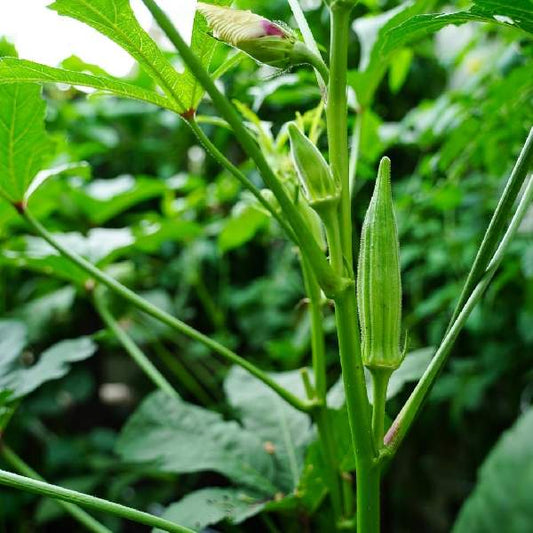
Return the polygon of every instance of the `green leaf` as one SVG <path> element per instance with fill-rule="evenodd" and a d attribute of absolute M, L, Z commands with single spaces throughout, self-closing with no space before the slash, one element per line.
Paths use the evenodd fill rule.
<path fill-rule="evenodd" d="M 250 494 L 246 489 L 228 488 L 207 488 L 190 493 L 178 502 L 170 505 L 163 514 L 163 518 L 170 520 L 183 526 L 193 528 L 198 531 L 202 531 L 208 526 L 225 520 L 234 525 L 239 524 L 264 509 L 264 501 Z M 153 533 L 162 533 L 162 530 L 155 529 Z"/>
<path fill-rule="evenodd" d="M 533 432 L 533 408 L 530 407 L 518 420 L 513 427 L 504 433 L 481 467 L 477 485 L 463 506 L 453 530 L 454 533 L 527 533 L 533 531 L 533 447 L 530 442 Z"/>
<path fill-rule="evenodd" d="M 191 49 L 195 55 L 201 62 L 204 68 L 208 70 L 214 53 L 216 48 L 220 44 L 208 33 L 209 29 L 204 16 L 197 12 L 194 21 L 191 43 Z M 186 68 L 184 73 L 181 78 L 182 82 L 182 88 L 184 95 L 184 100 L 187 104 L 189 109 L 196 109 L 202 98 L 204 93 L 204 89 L 198 82 L 190 70 Z M 221 6 L 229 6 L 233 0 L 209 0 L 205 3 Z"/>
<path fill-rule="evenodd" d="M 99 225 L 104 224 L 119 214 L 142 202 L 153 198 L 162 197 L 167 190 L 165 183 L 157 179 L 146 177 L 136 177 L 129 175 L 122 175 L 112 179 L 101 179 L 93 180 L 81 188 L 73 189 L 72 194 L 87 217 L 94 223 Z"/>
<path fill-rule="evenodd" d="M 16 82 L 59 83 L 93 88 L 113 94 L 117 96 L 144 101 L 161 107 L 180 112 L 181 108 L 171 100 L 157 93 L 111 77 L 107 77 L 51 67 L 30 61 L 11 58 L 2 58 L 0 62 L 0 84 L 11 84 Z"/>
<path fill-rule="evenodd" d="M 47 274 L 51 274 L 82 285 L 88 277 L 87 273 L 62 256 L 42 238 L 30 236 L 16 238 L 11 240 L 9 249 L 3 249 L 1 256 L 1 261 Z M 86 236 L 76 232 L 54 234 L 55 238 L 61 243 L 93 263 L 102 266 L 108 264 L 132 247 L 135 241 L 131 228 L 127 227 L 118 229 L 102 228 L 91 229 Z"/>
<path fill-rule="evenodd" d="M 274 494 L 277 490 L 271 481 L 274 467 L 272 457 L 267 453 L 259 436 L 240 427 L 236 422 L 226 421 L 217 413 L 192 405 L 180 400 L 169 399 L 167 394 L 156 392 L 148 397 L 129 420 L 123 429 L 117 443 L 117 452 L 124 460 L 139 463 L 152 463 L 154 467 L 164 472 L 183 473 L 214 471 L 224 475 L 236 483 L 245 485 L 267 494 Z"/>
<path fill-rule="evenodd" d="M 303 467 L 306 449 L 313 435 L 309 416 L 298 411 L 281 399 L 271 389 L 239 367 L 232 367 L 224 383 L 224 388 L 229 402 L 236 410 L 245 428 L 266 443 L 270 449 L 276 470 L 274 476 L 276 485 L 286 493 L 293 491 L 298 484 Z M 299 396 L 305 397 L 300 372 L 293 371 L 284 373 L 271 374 L 271 377 L 284 387 Z"/>
<path fill-rule="evenodd" d="M 237 209 L 237 213 L 229 219 L 227 221 L 222 231 L 219 235 L 218 243 L 221 250 L 225 252 L 239 247 L 245 244 L 254 238 L 257 233 L 268 223 L 269 217 L 259 208 L 253 205 L 247 205 L 241 209 Z"/>
<path fill-rule="evenodd" d="M 27 192 L 38 171 L 42 168 L 44 161 L 52 146 L 44 127 L 45 109 L 45 103 L 41 96 L 41 90 L 38 85 L 26 84 L 13 84 L 0 87 L 0 194 L 13 204 L 25 203 Z"/>
<path fill-rule="evenodd" d="M 353 24 L 353 28 L 359 39 L 361 46 L 361 53 L 359 71 L 349 73 L 349 81 L 356 93 L 359 104 L 366 107 L 372 101 L 373 95 L 386 71 L 390 61 L 393 49 L 387 51 L 386 46 L 389 33 L 395 28 L 414 15 L 423 11 L 430 4 L 428 0 L 416 2 L 409 0 L 390 10 L 380 14 L 357 19 Z"/>
<path fill-rule="evenodd" d="M 389 87 L 392 93 L 397 93 L 401 88 L 405 82 L 410 69 L 413 57 L 413 53 L 411 49 L 407 48 L 402 48 L 395 53 L 391 61 L 391 64 L 389 72 Z"/>
<path fill-rule="evenodd" d="M 183 74 L 178 73 L 156 44 L 140 25 L 136 19 L 128 0 L 56 0 L 50 7 L 62 15 L 69 16 L 87 24 L 117 43 L 135 58 L 174 103 L 174 109 L 180 113 L 196 108 L 203 95 L 203 90 L 187 68 Z M 196 15 L 194 24 L 191 48 L 207 69 L 217 43 L 207 32 L 207 26 L 202 16 Z M 229 5 L 230 0 L 215 0 L 211 2 L 220 5 Z"/>
<path fill-rule="evenodd" d="M 95 353 L 97 348 L 93 341 L 88 337 L 62 341 L 49 348 L 38 357 L 36 363 L 30 366 L 24 365 L 22 356 L 26 343 L 26 329 L 23 323 L 16 321 L 5 320 L 0 322 L 0 352 L 1 356 L 0 365 L 0 392 L 10 391 L 9 401 L 21 398 L 32 392 L 47 381 L 54 380 L 62 377 L 68 373 L 71 363 L 87 359 Z"/>

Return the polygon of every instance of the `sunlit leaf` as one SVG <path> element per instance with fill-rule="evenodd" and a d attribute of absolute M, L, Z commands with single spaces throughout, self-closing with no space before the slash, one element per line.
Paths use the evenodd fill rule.
<path fill-rule="evenodd" d="M 117 79 L 100 75 L 95 75 L 77 71 L 51 67 L 30 61 L 12 58 L 2 58 L 0 62 L 0 84 L 19 82 L 52 83 L 59 83 L 92 88 L 113 94 L 121 97 L 139 100 L 154 104 L 172 110 L 178 111 L 182 109 L 168 98 L 157 93 Z"/>
<path fill-rule="evenodd" d="M 41 90 L 38 85 L 28 84 L 12 84 L 0 86 L 0 195 L 12 203 L 17 204 L 25 202 L 28 190 L 51 150 L 52 145 L 47 135 L 44 124 L 45 111 L 46 107 L 41 97 Z"/>

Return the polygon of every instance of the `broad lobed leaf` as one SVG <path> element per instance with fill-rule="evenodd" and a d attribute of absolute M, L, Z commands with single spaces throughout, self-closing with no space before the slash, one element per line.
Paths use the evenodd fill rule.
<path fill-rule="evenodd" d="M 115 42 L 123 48 L 142 65 L 167 96 L 173 100 L 182 113 L 187 109 L 180 88 L 180 77 L 169 61 L 153 40 L 137 21 L 128 0 L 56 0 L 50 7 L 62 15 L 73 18 L 89 25 Z"/>
<path fill-rule="evenodd" d="M 192 405 L 180 400 L 171 399 L 164 393 L 156 392 L 146 399 L 124 427 L 117 443 L 117 453 L 126 461 L 151 464 L 162 471 L 176 473 L 189 473 L 205 471 L 219 472 L 236 483 L 251 487 L 264 494 L 271 495 L 278 490 L 272 481 L 274 467 L 273 458 L 265 451 L 264 443 L 259 436 L 240 427 L 236 422 L 226 421 L 217 413 Z"/>

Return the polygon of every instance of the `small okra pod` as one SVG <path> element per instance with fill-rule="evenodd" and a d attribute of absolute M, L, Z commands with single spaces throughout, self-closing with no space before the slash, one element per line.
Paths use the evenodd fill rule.
<path fill-rule="evenodd" d="M 323 209 L 331 206 L 336 207 L 340 198 L 340 187 L 334 177 L 328 164 L 318 149 L 301 131 L 295 124 L 290 124 L 288 128 L 290 140 L 292 158 L 300 180 L 308 198 L 310 204 L 322 217 Z"/>
<path fill-rule="evenodd" d="M 362 339 L 362 355 L 364 365 L 371 370 L 395 370 L 400 366 L 403 356 L 400 346 L 401 312 L 401 276 L 398 232 L 394 211 L 391 186 L 391 162 L 387 156 L 381 160 L 373 195 L 363 225 L 360 246 L 357 281 L 358 305 Z"/>

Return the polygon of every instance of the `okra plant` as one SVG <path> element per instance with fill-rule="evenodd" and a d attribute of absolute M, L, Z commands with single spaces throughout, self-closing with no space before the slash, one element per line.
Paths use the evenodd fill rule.
<path fill-rule="evenodd" d="M 359 70 L 348 77 L 349 41 L 357 0 L 326 0 L 331 42 L 317 44 L 298 0 L 288 0 L 296 26 L 263 17 L 260 1 L 255 12 L 233 8 L 231 0 L 198 1 L 190 45 L 155 0 L 141 0 L 176 50 L 172 61 L 140 25 L 128 0 L 56 0 L 50 7 L 60 15 L 81 21 L 108 37 L 130 54 L 157 86 L 158 90 L 86 69 L 55 68 L 14 57 L 0 57 L 0 197 L 4 207 L 11 205 L 43 251 L 57 258 L 57 274 L 81 287 L 105 326 L 158 390 L 145 399 L 123 429 L 115 451 L 124 463 L 146 465 L 168 474 L 214 471 L 232 483 L 226 487 L 204 488 L 185 496 L 159 516 L 43 481 L 4 441 L 0 452 L 13 471 L 0 470 L 0 484 L 56 499 L 80 526 L 99 533 L 111 531 L 84 509 L 109 514 L 169 532 L 200 531 L 221 521 L 237 525 L 261 513 L 269 530 L 278 531 L 275 518 L 282 515 L 280 531 L 293 530 L 304 515 L 310 530 L 380 532 L 382 479 L 415 422 L 470 315 L 491 282 L 533 199 L 533 129 L 526 139 L 468 273 L 447 328 L 403 407 L 396 413 L 387 409 L 393 379 L 397 387 L 410 379 L 400 372 L 417 355 L 409 350 L 409 334 L 402 322 L 401 247 L 395 213 L 395 160 L 383 157 L 376 172 L 375 188 L 361 229 L 354 224 L 354 209 L 360 205 L 357 163 L 365 114 L 373 105 L 377 89 L 399 50 L 444 27 L 469 22 L 503 24 L 525 36 L 533 30 L 532 0 L 475 0 L 469 9 L 435 14 L 433 1 L 406 2 L 381 18 L 365 48 Z M 54 234 L 40 222 L 34 193 L 50 175 L 79 171 L 79 166 L 46 168 L 52 143 L 45 129 L 42 83 L 80 86 L 153 105 L 180 116 L 212 158 L 247 191 L 249 204 L 269 217 L 283 232 L 300 264 L 310 326 L 310 356 L 304 368 L 283 374 L 268 373 L 245 357 L 128 288 L 118 268 L 90 255 L 87 246 L 80 254 L 67 237 Z M 112 299 L 119 299 L 200 345 L 214 357 L 232 366 L 224 382 L 225 393 L 239 423 L 224 419 L 219 413 L 184 401 L 164 374 L 143 352 L 114 316 Z M 306 70 L 315 76 L 321 102 L 312 109 L 304 109 L 282 128 L 277 138 L 266 138 L 252 111 L 226 94 L 223 84 L 244 57 L 275 74 Z M 63 341 L 44 352 L 35 366 L 27 368 L 18 363 L 26 341 L 18 324 L 0 323 L 0 430 L 4 433 L 24 397 L 45 382 L 66 374 L 69 364 L 89 358 L 97 350 L 93 337 Z M 246 168 L 227 157 L 204 130 L 207 121 L 232 133 L 252 166 Z M 332 386 L 326 371 L 325 308 L 334 308 L 337 363 L 342 378 Z M 475 517 L 458 523 L 456 531 L 482 531 Z M 214 52 L 227 55 L 219 67 L 211 66 Z M 247 172 L 252 168 L 260 174 L 261 184 Z M 531 416 L 521 424 L 531 429 Z"/>

